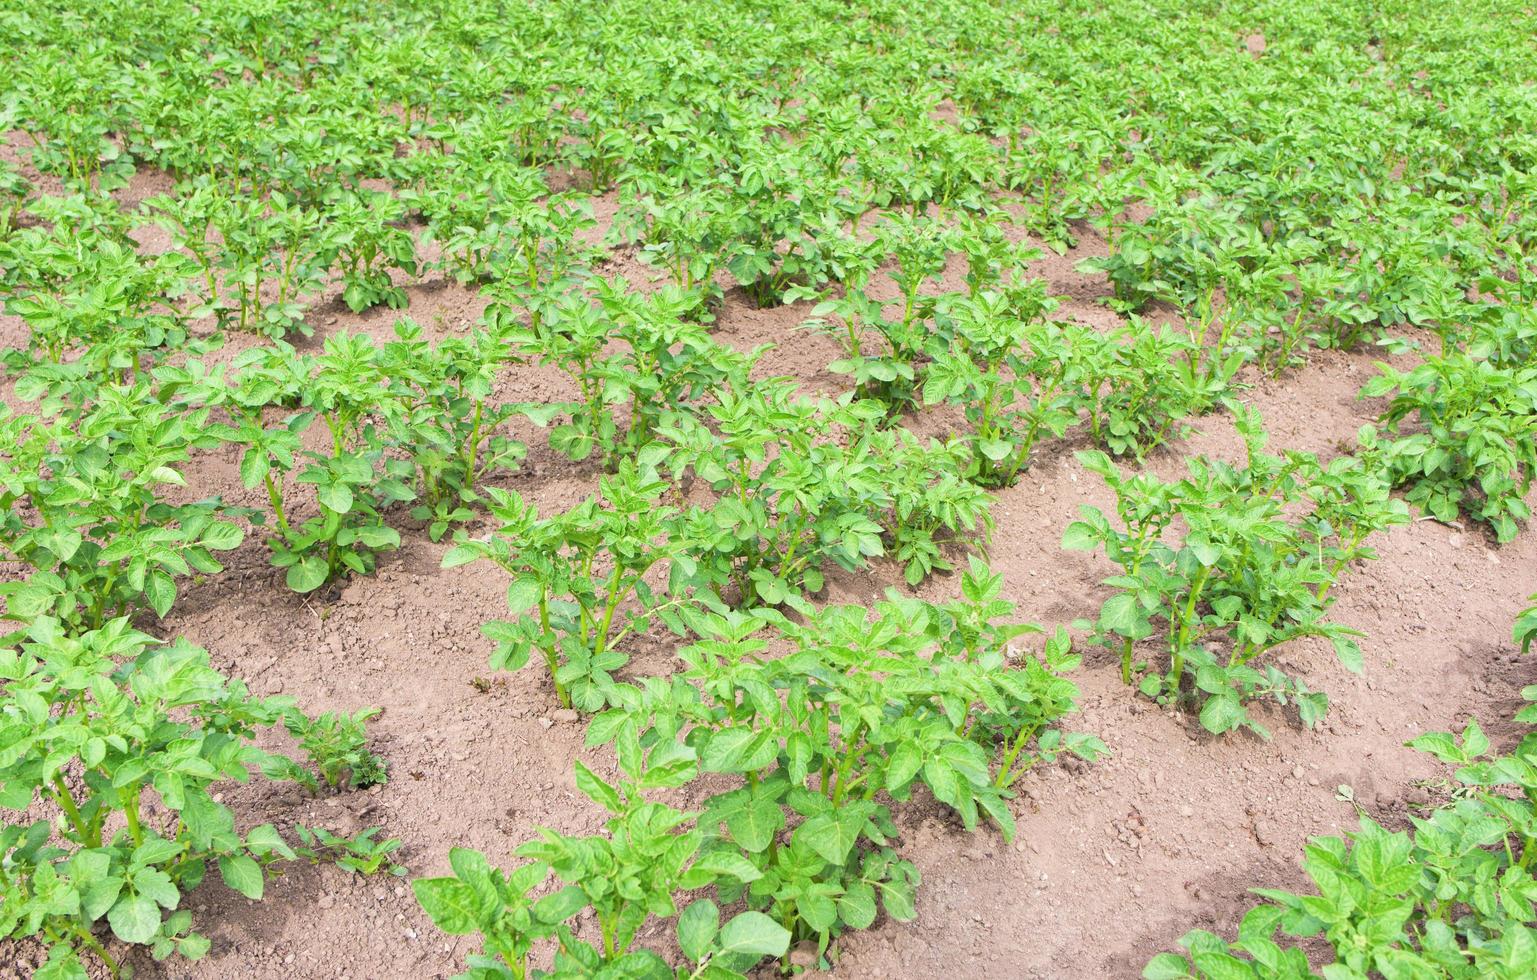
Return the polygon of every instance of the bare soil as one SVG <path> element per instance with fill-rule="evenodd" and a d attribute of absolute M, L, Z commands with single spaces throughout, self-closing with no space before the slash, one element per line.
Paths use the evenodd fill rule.
<path fill-rule="evenodd" d="M 928 976 L 1129 977 L 1193 926 L 1230 931 L 1254 900 L 1247 888 L 1303 886 L 1299 857 L 1307 837 L 1352 830 L 1361 812 L 1395 827 L 1439 795 L 1440 766 L 1402 743 L 1421 732 L 1507 718 L 1537 669 L 1518 659 L 1509 624 L 1537 583 L 1537 533 L 1500 548 L 1480 531 L 1420 520 L 1377 536 L 1380 558 L 1344 578 L 1333 618 L 1365 631 L 1366 676 L 1346 674 L 1325 643 L 1301 642 L 1279 653 L 1283 666 L 1332 696 L 1325 725 L 1305 731 L 1277 712 L 1265 718 L 1275 737 L 1209 737 L 1190 716 L 1165 711 L 1122 687 L 1112 658 L 1091 650 L 1076 678 L 1084 693 L 1074 728 L 1100 735 L 1113 753 L 1095 765 L 1068 764 L 1034 772 L 1019 785 L 1017 840 L 1007 846 L 991 828 L 968 834 L 937 805 L 921 798 L 899 810 L 900 851 L 923 872 L 915 923 L 886 922 L 843 938 L 834 976 L 854 980 Z M 571 762 L 579 758 L 602 775 L 615 772 L 609 751 L 583 749 L 583 724 L 560 711 L 540 673 L 493 674 L 479 625 L 505 613 L 503 574 L 485 563 L 440 570 L 444 548 L 399 514 L 404 547 L 331 597 L 297 597 L 286 589 L 256 534 L 228 559 L 226 572 L 185 588 L 172 614 L 149 630 L 207 646 L 217 666 L 248 681 L 257 693 L 292 693 L 309 712 L 377 706 L 372 747 L 390 762 L 386 786 L 314 799 L 287 785 L 231 785 L 224 796 L 246 823 L 307 824 L 347 833 L 372 825 L 405 842 L 399 856 L 415 876 L 444 872 L 450 846 L 466 845 L 503 860 L 540 825 L 582 834 L 598 830 L 602 814 L 575 790 Z M 189 899 L 214 948 L 201 963 L 130 957 L 140 978 L 440 978 L 455 974 L 472 941 L 442 936 L 417 908 L 404 879 L 357 877 L 332 867 L 297 866 L 254 904 L 211 880 Z M 989 555 L 1024 618 L 1050 627 L 1096 616 L 1112 566 L 1101 556 L 1062 551 L 1059 538 L 1081 503 L 1110 508 L 1112 496 L 1074 460 L 1071 441 L 1047 447 L 1017 485 L 999 494 Z M 1321 352 L 1303 369 L 1276 381 L 1254 378 L 1243 399 L 1262 410 L 1274 447 L 1331 455 L 1380 409 L 1355 394 L 1372 372 L 1373 353 Z M 810 313 L 806 305 L 757 310 L 731 290 L 718 314 L 717 337 L 743 349 L 774 343 L 760 373 L 794 375 L 809 392 L 840 391 L 845 380 L 825 370 L 835 348 L 796 326 Z M 596 488 L 598 470 L 551 453 L 531 428 L 526 466 L 508 481 L 547 513 L 576 503 Z M 1076 250 L 1035 264 L 1066 301 L 1061 313 L 1101 326 L 1113 323 L 1103 280 L 1074 272 L 1076 261 L 1105 247 L 1087 227 Z M 467 328 L 485 303 L 472 289 L 435 280 L 410 286 L 410 316 L 436 336 Z M 1190 434 L 1147 464 L 1166 476 L 1179 472 L 1188 453 L 1235 457 L 1242 447 L 1226 415 L 1193 420 Z M 191 492 L 260 505 L 239 483 L 234 450 L 208 452 L 187 469 Z M 315 349 L 329 333 L 351 330 L 386 338 L 397 314 L 385 309 L 354 316 L 332 294 L 317 300 Z M 497 395 L 512 400 L 564 397 L 564 379 L 544 368 L 508 367 Z M 897 567 L 878 567 L 872 574 L 832 576 L 828 601 L 869 601 L 902 582 Z M 637 644 L 634 666 L 652 673 L 670 669 L 676 639 L 659 633 Z M 37 949 L 0 943 L 0 978 L 29 975 Z M 955 577 L 935 577 L 918 594 L 935 600 L 959 592 Z M 650 273 L 623 250 L 605 268 L 637 279 Z M 21 343 L 21 325 L 0 318 L 0 343 Z M 124 199 L 142 198 L 152 175 L 137 180 Z M 670 922 L 651 930 L 665 946 Z"/>

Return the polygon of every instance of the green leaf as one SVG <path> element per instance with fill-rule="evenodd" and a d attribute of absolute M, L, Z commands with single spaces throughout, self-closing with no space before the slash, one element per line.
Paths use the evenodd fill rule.
<path fill-rule="evenodd" d="M 623 805 L 617 790 L 599 777 L 578 759 L 574 764 L 576 785 L 578 789 L 591 799 L 612 813 L 618 814 L 623 811 Z"/>
<path fill-rule="evenodd" d="M 1406 833 L 1390 833 L 1368 821 L 1363 821 L 1362 830 L 1356 837 L 1352 855 L 1356 866 L 1363 879 L 1375 888 L 1386 893 L 1392 893 L 1409 886 L 1421 872 L 1410 859 L 1411 841 Z"/>
<path fill-rule="evenodd" d="M 1462 734 L 1463 750 L 1469 758 L 1475 758 L 1483 755 L 1489 751 L 1491 743 L 1475 719 L 1470 719 Z"/>
<path fill-rule="evenodd" d="M 749 853 L 759 853 L 767 849 L 786 822 L 783 808 L 772 799 L 753 799 L 746 805 L 729 813 L 724 821 L 734 841 Z"/>
<path fill-rule="evenodd" d="M 867 819 L 863 813 L 837 810 L 819 814 L 809 818 L 796 829 L 795 839 L 804 843 L 830 864 L 842 865 L 858 842 L 861 830 Z"/>
<path fill-rule="evenodd" d="M 49 950 L 48 961 L 33 974 L 33 980 L 88 980 L 89 976 L 74 950 L 60 944 Z"/>
<path fill-rule="evenodd" d="M 1202 709 L 1199 720 L 1206 729 L 1216 734 L 1222 734 L 1237 728 L 1249 718 L 1235 692 L 1228 691 L 1209 698 Z"/>
<path fill-rule="evenodd" d="M 185 959 L 198 960 L 205 956 L 211 947 L 211 941 L 205 936 L 199 933 L 190 933 L 181 939 L 177 946 L 177 953 Z"/>
<path fill-rule="evenodd" d="M 909 739 L 900 743 L 892 750 L 885 775 L 885 784 L 888 791 L 899 791 L 913 779 L 922 766 L 923 760 L 922 753 L 917 744 Z"/>
<path fill-rule="evenodd" d="M 755 881 L 763 877 L 763 873 L 754 863 L 741 853 L 729 848 L 722 848 L 709 851 L 702 855 L 692 868 L 695 872 L 717 878 L 727 876 L 743 883 Z"/>
<path fill-rule="evenodd" d="M 978 441 L 977 446 L 982 455 L 993 462 L 998 462 L 1008 457 L 1014 449 L 1013 445 L 1006 440 L 998 439 L 983 439 Z"/>
<path fill-rule="evenodd" d="M 440 568 L 447 569 L 462 566 L 478 560 L 482 557 L 482 551 L 478 547 L 468 544 L 460 544 L 452 547 L 445 553 L 440 563 Z"/>
<path fill-rule="evenodd" d="M 1424 733 L 1407 743 L 1411 748 L 1432 754 L 1444 762 L 1460 764 L 1467 762 L 1467 756 L 1458 745 L 1454 737 L 1448 733 Z"/>
<path fill-rule="evenodd" d="M 218 863 L 222 879 L 232 889 L 252 900 L 261 900 L 264 889 L 264 876 L 259 864 L 249 856 L 240 854 L 220 857 Z"/>
<path fill-rule="evenodd" d="M 266 452 L 253 448 L 247 450 L 241 458 L 239 468 L 242 485 L 247 489 L 253 489 L 262 483 L 270 471 L 270 462 Z"/>
<path fill-rule="evenodd" d="M 1352 673 L 1359 675 L 1363 673 L 1364 667 L 1362 652 L 1354 639 L 1346 636 L 1335 636 L 1332 641 L 1336 655 L 1342 666 Z"/>
<path fill-rule="evenodd" d="M 537 901 L 533 908 L 534 914 L 541 922 L 552 924 L 563 922 L 589 905 L 586 895 L 579 886 L 570 885 Z"/>
<path fill-rule="evenodd" d="M 726 923 L 720 934 L 720 951 L 724 954 L 743 954 L 778 957 L 783 956 L 788 948 L 791 936 L 790 932 L 763 913 L 755 911 L 747 911 L 739 914 Z"/>
<path fill-rule="evenodd" d="M 1502 960 L 1510 976 L 1529 976 L 1537 975 L 1537 939 L 1531 929 L 1516 923 L 1510 923 L 1503 934 L 1504 948 Z"/>
<path fill-rule="evenodd" d="M 202 535 L 200 543 L 205 547 L 214 550 L 231 550 L 239 546 L 244 538 L 244 532 L 239 526 L 225 522 L 216 522 L 209 525 Z"/>
<path fill-rule="evenodd" d="M 1136 597 L 1128 593 L 1120 593 L 1107 600 L 1101 608 L 1099 623 L 1099 627 L 1102 632 L 1112 632 L 1125 637 L 1138 638 L 1143 619 Z"/>
<path fill-rule="evenodd" d="M 913 886 L 917 884 L 917 870 L 903 863 L 911 877 L 907 880 L 893 880 L 883 887 L 881 893 L 882 905 L 889 917 L 900 922 L 909 922 L 916 918 L 915 893 Z"/>
<path fill-rule="evenodd" d="M 507 602 L 511 615 L 517 616 L 538 604 L 543 587 L 539 579 L 531 575 L 523 575 L 515 579 L 509 584 L 507 592 Z"/>
<path fill-rule="evenodd" d="M 866 881 L 857 881 L 850 884 L 838 901 L 839 914 L 847 926 L 854 929 L 866 929 L 873 923 L 877 913 L 876 898 L 874 888 Z"/>
<path fill-rule="evenodd" d="M 144 589 L 145 596 L 156 615 L 163 618 L 173 606 L 177 591 L 174 581 L 170 575 L 156 568 L 146 577 Z"/>
<path fill-rule="evenodd" d="M 1101 540 L 1100 536 L 1090 524 L 1080 521 L 1075 521 L 1068 525 L 1062 537 L 1061 547 L 1068 550 L 1091 551 L 1097 547 Z"/>
<path fill-rule="evenodd" d="M 1246 962 L 1224 951 L 1193 951 L 1191 959 L 1196 970 L 1207 980 L 1253 980 L 1254 972 Z"/>
<path fill-rule="evenodd" d="M 315 556 L 307 556 L 289 568 L 285 578 L 289 588 L 298 593 L 308 593 L 324 585 L 328 577 L 328 569 L 325 561 Z"/>
<path fill-rule="evenodd" d="M 318 489 L 317 495 L 320 504 L 330 510 L 340 514 L 345 514 L 351 511 L 354 501 L 354 496 L 352 491 L 346 484 L 335 483 L 322 486 Z"/>
<path fill-rule="evenodd" d="M 777 753 L 777 743 L 770 737 L 770 733 L 744 726 L 716 731 L 706 743 L 700 756 L 701 767 L 707 771 L 725 773 L 754 771 L 772 763 Z"/>
<path fill-rule="evenodd" d="M 715 903 L 708 899 L 701 899 L 689 905 L 679 916 L 677 922 L 677 932 L 680 949 L 690 961 L 698 963 L 706 957 L 719 931 L 719 910 Z"/>
<path fill-rule="evenodd" d="M 477 931 L 476 909 L 477 905 L 475 893 L 466 883 L 451 877 L 417 879 L 412 882 L 412 889 L 419 904 L 440 930 L 451 935 L 464 935 Z"/>
<path fill-rule="evenodd" d="M 1177 954 L 1165 952 L 1159 954 L 1149 961 L 1142 973 L 1143 980 L 1184 980 L 1190 976 L 1188 960 Z"/>
<path fill-rule="evenodd" d="M 144 895 L 126 894 L 109 910 L 107 918 L 114 935 L 124 943 L 148 944 L 159 932 L 162 920 L 160 908 L 154 900 Z"/>

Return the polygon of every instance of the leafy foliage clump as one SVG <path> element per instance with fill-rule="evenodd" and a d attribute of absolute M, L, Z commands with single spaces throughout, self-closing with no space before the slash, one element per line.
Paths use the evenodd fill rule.
<path fill-rule="evenodd" d="M 812 945 L 820 962 L 839 933 L 872 925 L 881 911 L 899 922 L 914 918 L 919 871 L 897 853 L 890 803 L 908 799 L 920 785 L 957 814 L 968 830 L 989 819 L 1010 839 L 1015 831 L 1008 790 L 1032 766 L 1068 753 L 1091 759 L 1104 750 L 1098 739 L 1062 730 L 1078 691 L 1062 674 L 1077 664 L 1064 631 L 1049 639 L 1038 653 L 1018 650 L 1012 641 L 1040 628 L 1010 623 L 1000 578 L 977 563 L 963 577 L 961 598 L 941 606 L 893 597 L 872 608 L 833 605 L 797 623 L 770 609 L 685 614 L 699 641 L 680 649 L 681 673 L 614 687 L 613 706 L 592 719 L 588 744 L 613 743 L 624 780 L 615 787 L 578 762 L 576 785 L 611 815 L 602 836 L 575 838 L 546 829 L 516 852 L 527 861 L 508 874 L 492 868 L 480 853 L 458 849 L 449 856 L 454 876 L 416 881 L 417 899 L 445 932 L 481 935 L 485 952 L 469 958 L 472 974 L 527 976 L 535 947 L 553 939 L 556 971 L 623 970 L 638 976 L 673 976 L 655 952 L 634 947 L 637 934 L 649 919 L 676 917 L 679 943 L 695 969 L 682 975 L 738 976 L 765 956 L 785 956 L 791 943 Z M 728 780 L 692 814 L 648 800 L 646 793 L 694 782 L 707 772 Z M 579 937 L 570 921 L 589 908 L 598 922 L 595 941 Z M 677 893 L 707 888 L 715 894 L 679 909 Z M 566 886 L 537 899 L 534 894 L 553 873 Z M 746 905 L 722 926 L 720 905 Z"/>
<path fill-rule="evenodd" d="M 1347 837 L 1320 837 L 1308 843 L 1304 865 L 1316 893 L 1301 895 L 1275 889 L 1255 890 L 1268 901 L 1246 914 L 1233 943 L 1199 929 L 1179 940 L 1186 953 L 1159 953 L 1142 973 L 1149 980 L 1233 977 L 1273 978 L 1317 976 L 1303 947 L 1276 942 L 1276 933 L 1303 939 L 1320 938 L 1334 959 L 1320 971 L 1323 976 L 1525 977 L 1537 969 L 1537 932 L 1532 926 L 1537 885 L 1529 869 L 1534 845 L 1537 735 L 1530 730 L 1510 752 L 1496 752 L 1476 721 L 1470 721 L 1462 733 L 1426 733 L 1408 744 L 1456 768 L 1457 794 L 1425 817 L 1415 817 L 1409 830 L 1393 833 L 1363 815 L 1359 830 Z M 1537 725 L 1537 707 L 1528 704 L 1515 718 L 1525 726 Z M 1527 701 L 1537 700 L 1537 686 L 1522 691 Z"/>
<path fill-rule="evenodd" d="M 1344 667 L 1359 673 L 1363 659 L 1352 630 L 1326 620 L 1336 580 L 1355 562 L 1375 557 L 1367 542 L 1373 531 L 1408 520 L 1406 505 L 1391 498 L 1380 472 L 1349 455 L 1326 465 L 1308 453 L 1290 452 L 1277 456 L 1264 452 L 1265 434 L 1257 413 L 1235 406 L 1236 423 L 1247 449 L 1242 467 L 1199 456 L 1188 461 L 1189 476 L 1167 483 L 1148 473 L 1126 475 L 1101 453 L 1080 453 L 1081 463 L 1104 478 L 1116 495 L 1118 524 L 1087 504 L 1064 534 L 1064 547 L 1086 550 L 1101 548 L 1123 571 L 1105 582 L 1118 590 L 1102 607 L 1095 627 L 1099 640 L 1120 650 L 1122 680 L 1129 685 L 1142 670 L 1141 692 L 1165 700 L 1198 702 L 1202 726 L 1218 734 L 1242 727 L 1265 733 L 1244 707 L 1260 697 L 1296 705 L 1305 724 L 1314 725 L 1327 709 L 1327 699 L 1263 660 L 1270 650 L 1304 636 L 1329 638 Z M 1162 635 L 1168 668 L 1136 663 L 1137 642 Z"/>
<path fill-rule="evenodd" d="M 315 785 L 312 771 L 295 760 L 258 748 L 257 735 L 281 722 L 313 732 L 330 729 L 334 715 L 309 722 L 286 697 L 258 698 L 211 667 L 207 652 L 181 640 L 163 643 L 133 629 L 126 618 L 110 619 L 99 628 L 73 633 L 59 619 L 40 617 L 0 648 L 0 808 L 23 816 L 0 823 L 0 937 L 38 936 L 50 950 L 42 977 L 86 977 L 80 954 L 91 953 L 116 976 L 119 962 L 104 946 L 105 930 L 119 942 L 148 946 L 157 960 L 175 953 L 197 960 L 210 948 L 207 937 L 193 930 L 192 911 L 182 907 L 186 894 L 215 869 L 225 884 L 253 901 L 262 897 L 266 880 L 297 854 L 270 823 L 239 831 L 235 813 L 221 801 L 215 787 L 226 781 L 246 782 L 254 775 Z M 305 753 L 332 786 L 336 754 L 306 736 Z M 360 740 L 363 713 L 350 719 Z M 354 780 L 366 771 L 349 758 Z"/>
<path fill-rule="evenodd" d="M 1397 437 L 1380 443 L 1385 465 L 1396 485 L 1407 487 L 1407 499 L 1441 521 L 1453 521 L 1462 513 L 1490 526 L 1499 542 L 1512 541 L 1531 514 L 1524 498 L 1537 477 L 1537 365 L 1507 370 L 1459 351 L 1431 358 L 1407 373 L 1379 364 L 1379 374 L 1362 389 L 1363 397 L 1391 395 L 1381 420 Z M 1403 427 L 1412 420 L 1412 430 L 1404 434 Z"/>

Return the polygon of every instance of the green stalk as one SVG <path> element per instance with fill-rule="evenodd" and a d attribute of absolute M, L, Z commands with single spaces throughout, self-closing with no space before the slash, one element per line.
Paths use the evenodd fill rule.
<path fill-rule="evenodd" d="M 540 590 L 539 611 L 542 634 L 541 650 L 545 658 L 559 702 L 563 708 L 571 708 L 570 694 L 556 676 L 559 664 L 552 644 L 553 636 L 549 620 L 547 590 Z"/>
<path fill-rule="evenodd" d="M 617 924 L 609 916 L 600 917 L 600 926 L 605 960 L 611 960 L 615 955 L 615 945 L 616 939 L 615 935 Z"/>
<path fill-rule="evenodd" d="M 76 930 L 75 934 L 83 945 L 90 949 L 106 967 L 113 978 L 120 976 L 120 965 L 116 959 L 109 954 L 101 943 L 92 935 L 88 929 L 81 928 Z"/>
<path fill-rule="evenodd" d="M 474 483 L 474 474 L 476 459 L 478 452 L 478 441 L 482 416 L 483 400 L 477 400 L 475 405 L 464 477 L 464 484 L 466 489 L 472 488 Z"/>
<path fill-rule="evenodd" d="M 126 787 L 119 790 L 119 798 L 123 808 L 128 830 L 136 846 L 143 844 L 143 833 L 139 811 L 142 788 L 142 784 L 135 784 L 132 788 Z"/>
<path fill-rule="evenodd" d="M 680 596 L 669 600 L 647 610 L 648 616 L 670 607 L 682 605 L 688 601 L 687 597 Z M 605 649 L 610 649 L 632 632 L 632 626 L 627 625 L 611 637 Z"/>
<path fill-rule="evenodd" d="M 1001 788 L 1009 788 L 1025 770 L 1021 769 L 1017 774 L 1013 772 L 1014 765 L 1030 738 L 1034 736 L 1038 726 L 1031 725 L 1021 729 L 1004 758 L 995 785 Z"/>
<path fill-rule="evenodd" d="M 1190 620 L 1194 616 L 1195 608 L 1200 594 L 1211 574 L 1211 567 L 1203 567 L 1197 575 L 1193 584 L 1180 620 L 1176 641 L 1176 647 L 1171 653 L 1171 671 L 1172 689 L 1177 691 L 1182 677 L 1184 665 L 1184 653 L 1190 637 Z"/>
<path fill-rule="evenodd" d="M 853 747 L 858 745 L 862 732 L 862 724 L 856 722 L 852 737 L 846 740 L 846 744 L 850 746 L 837 770 L 834 790 L 831 799 L 835 805 L 842 802 L 848 789 L 848 781 L 851 775 L 855 763 L 863 754 Z"/>
<path fill-rule="evenodd" d="M 264 481 L 272 508 L 279 527 L 284 533 L 290 529 L 283 507 L 282 496 L 273 479 L 270 467 L 264 477 Z"/>
<path fill-rule="evenodd" d="M 620 593 L 622 582 L 622 568 L 616 566 L 611 576 L 603 616 L 596 633 L 594 655 L 601 655 L 606 648 L 609 630 L 614 616 L 622 597 Z"/>
<path fill-rule="evenodd" d="M 91 827 L 86 825 L 71 791 L 65 782 L 61 772 L 55 772 L 53 779 L 54 789 L 47 793 L 63 811 L 74 829 L 77 837 L 89 847 L 101 847 L 100 833 L 94 833 Z"/>

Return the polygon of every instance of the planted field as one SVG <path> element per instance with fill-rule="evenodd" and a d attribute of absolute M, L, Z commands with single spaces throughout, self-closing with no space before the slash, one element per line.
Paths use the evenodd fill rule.
<path fill-rule="evenodd" d="M 1537 680 L 1527 658 L 1537 632 L 1537 49 L 1537 14 L 1517 2 L 1039 3 L 495 2 L 36 0 L 0 11 L 0 501 L 0 978 L 776 977 L 1523 978 L 1537 975 Z"/>

